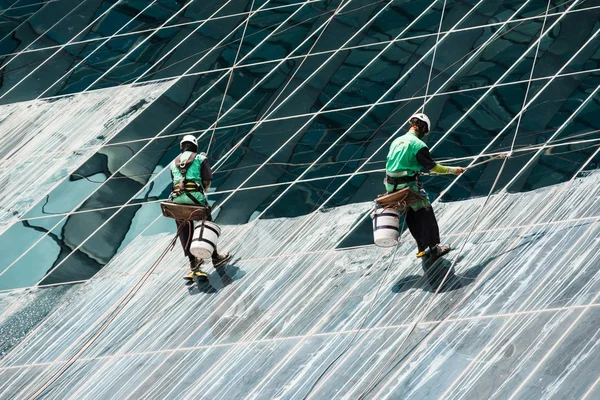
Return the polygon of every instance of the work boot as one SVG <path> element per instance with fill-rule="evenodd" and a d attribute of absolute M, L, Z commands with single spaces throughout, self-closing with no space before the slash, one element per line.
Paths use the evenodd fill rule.
<path fill-rule="evenodd" d="M 430 258 L 433 262 L 434 261 L 438 259 L 444 255 L 450 252 L 451 250 L 450 246 L 446 245 L 439 245 L 439 244 L 429 249 L 431 250 L 430 251 Z"/>
<path fill-rule="evenodd" d="M 192 281 L 195 279 L 193 278 L 204 279 L 208 279 L 208 275 L 204 272 L 201 270 L 199 269 L 195 271 L 192 271 L 187 275 L 184 277 L 185 280 Z"/>
<path fill-rule="evenodd" d="M 429 252 L 428 253 L 428 249 L 423 250 L 419 249 L 416 255 L 417 258 L 422 258 L 428 256 Z"/>
<path fill-rule="evenodd" d="M 207 278 L 207 274 L 203 272 L 200 268 L 200 267 L 203 263 L 203 259 L 196 259 L 195 257 L 191 256 L 189 257 L 190 263 L 190 268 L 191 272 L 183 278 L 190 281 L 194 279 L 194 276 L 201 278 Z"/>
<path fill-rule="evenodd" d="M 212 261 L 214 268 L 217 268 L 224 265 L 230 258 L 231 257 L 230 253 L 226 252 L 222 253 L 213 254 Z"/>

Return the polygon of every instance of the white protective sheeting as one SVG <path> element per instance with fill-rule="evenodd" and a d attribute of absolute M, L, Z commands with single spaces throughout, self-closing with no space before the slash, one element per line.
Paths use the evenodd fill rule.
<path fill-rule="evenodd" d="M 54 99 L 50 101 L 42 100 L 24 102 L 0 106 L 0 235 L 4 232 L 16 221 L 56 186 L 93 155 L 170 86 L 169 82 L 131 86 L 123 86 Z"/>

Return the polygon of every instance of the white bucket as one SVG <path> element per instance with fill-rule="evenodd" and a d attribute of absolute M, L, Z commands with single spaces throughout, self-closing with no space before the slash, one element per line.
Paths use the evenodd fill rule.
<path fill-rule="evenodd" d="M 399 211 L 391 208 L 383 209 L 376 210 L 373 217 L 373 221 L 374 243 L 379 247 L 393 247 L 398 243 L 399 235 Z"/>
<path fill-rule="evenodd" d="M 207 259 L 211 257 L 217 245 L 217 242 L 220 235 L 221 231 L 218 225 L 212 222 L 206 221 L 195 226 L 192 242 L 190 246 L 190 252 L 198 259 Z"/>

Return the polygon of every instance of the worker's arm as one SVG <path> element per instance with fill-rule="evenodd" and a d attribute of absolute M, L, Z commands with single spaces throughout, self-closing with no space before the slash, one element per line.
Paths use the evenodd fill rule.
<path fill-rule="evenodd" d="M 211 185 L 213 179 L 213 175 L 208 159 L 204 159 L 201 165 L 201 172 L 200 170 L 202 183 L 205 192 L 208 191 Z"/>
<path fill-rule="evenodd" d="M 430 153 L 428 147 L 424 147 L 417 152 L 417 161 L 428 171 L 438 174 L 450 174 L 459 175 L 465 172 L 466 170 L 465 168 L 457 167 L 450 167 L 439 164 L 435 162 Z"/>

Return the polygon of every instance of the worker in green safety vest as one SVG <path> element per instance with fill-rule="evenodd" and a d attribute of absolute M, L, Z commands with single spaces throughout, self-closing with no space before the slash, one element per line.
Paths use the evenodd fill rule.
<path fill-rule="evenodd" d="M 424 169 L 437 174 L 450 174 L 459 175 L 465 172 L 465 168 L 443 166 L 434 161 L 427 146 L 422 140 L 430 131 L 430 120 L 424 113 L 417 113 L 409 119 L 410 128 L 408 132 L 393 141 L 387 157 L 385 185 L 387 193 L 392 193 L 401 189 L 408 187 L 417 192 L 424 198 L 420 201 L 407 206 L 405 217 L 408 228 L 417 243 L 418 249 L 417 257 L 427 256 L 427 248 L 432 260 L 436 260 L 451 250 L 449 246 L 440 244 L 440 237 L 438 224 L 427 194 L 419 182 L 418 177 L 419 172 Z"/>
<path fill-rule="evenodd" d="M 170 200 L 177 204 L 194 205 L 208 208 L 207 221 L 213 221 L 205 194 L 210 187 L 213 176 L 206 154 L 202 153 L 198 154 L 198 147 L 196 137 L 192 135 L 185 135 L 180 143 L 181 153 L 169 166 L 173 183 L 173 187 Z M 196 276 L 202 278 L 208 277 L 200 268 L 204 260 L 198 260 L 190 252 L 190 247 L 192 240 L 194 229 L 193 221 L 177 221 L 177 227 L 179 234 L 179 238 L 185 254 L 189 258 L 191 273 L 184 278 L 191 280 Z M 212 256 L 213 267 L 217 268 L 223 265 L 230 257 L 230 253 L 218 253 L 216 247 Z"/>

